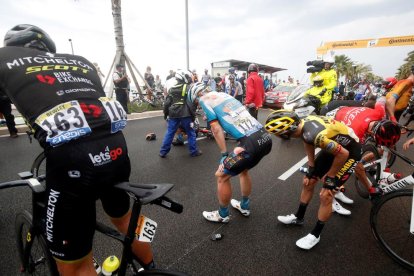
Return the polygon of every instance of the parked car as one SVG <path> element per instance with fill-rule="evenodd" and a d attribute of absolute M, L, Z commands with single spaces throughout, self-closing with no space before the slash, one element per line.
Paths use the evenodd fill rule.
<path fill-rule="evenodd" d="M 265 97 L 264 106 L 266 106 L 279 109 L 282 108 L 288 96 L 296 87 L 297 86 L 291 85 L 284 85 L 280 84 L 282 85 L 278 85 L 272 90 L 274 91 L 265 92 Z"/>

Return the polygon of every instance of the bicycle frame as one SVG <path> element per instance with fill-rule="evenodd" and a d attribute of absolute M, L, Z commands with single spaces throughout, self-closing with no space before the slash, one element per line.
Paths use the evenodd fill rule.
<path fill-rule="evenodd" d="M 390 174 L 384 171 L 386 167 L 388 158 L 390 152 L 397 156 L 401 159 L 406 163 L 413 167 L 414 167 L 414 162 L 405 156 L 390 148 L 382 147 L 383 153 L 381 158 L 364 164 L 364 169 L 373 165 L 380 164 L 380 180 L 385 178 Z M 412 185 L 414 185 L 414 173 L 387 185 L 381 185 L 378 180 L 377 186 L 381 188 L 384 194 L 390 193 L 399 190 L 403 189 Z M 410 233 L 414 234 L 414 196 L 413 197 L 412 208 L 411 212 Z M 414 189 L 412 194 L 414 195 Z"/>

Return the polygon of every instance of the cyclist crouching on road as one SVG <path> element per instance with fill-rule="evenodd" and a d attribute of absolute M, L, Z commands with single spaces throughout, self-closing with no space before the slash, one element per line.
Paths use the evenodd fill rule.
<path fill-rule="evenodd" d="M 358 142 L 358 139 L 352 130 L 342 123 L 322 116 L 309 116 L 301 120 L 297 114 L 292 111 L 284 110 L 279 110 L 270 114 L 267 119 L 265 127 L 268 132 L 278 136 L 300 138 L 303 140 L 305 149 L 308 159 L 308 172 L 303 179 L 303 184 L 298 211 L 294 214 L 283 216 L 278 216 L 278 220 L 284 224 L 303 225 L 306 209 L 313 195 L 315 186 L 319 179 L 322 179 L 323 185 L 320 195 L 320 204 L 317 223 L 311 233 L 297 241 L 296 244 L 300 248 L 309 250 L 320 241 L 320 234 L 325 224 L 331 216 L 332 212 L 332 204 L 334 195 L 346 181 L 352 173 L 357 163 L 361 158 L 361 146 Z M 319 155 L 315 159 L 315 148 L 321 148 Z"/>
<path fill-rule="evenodd" d="M 250 197 L 252 186 L 251 178 L 249 174 L 249 170 L 256 166 L 264 156 L 270 152 L 272 147 L 272 141 L 271 137 L 257 120 L 253 118 L 245 107 L 235 98 L 227 94 L 214 91 L 203 95 L 199 100 L 202 108 L 205 113 L 217 144 L 221 152 L 219 166 L 215 174 L 217 181 L 217 185 L 219 204 L 219 210 L 209 212 L 204 210 L 203 217 L 209 221 L 226 223 L 230 220 L 229 209 L 229 205 L 241 212 L 242 216 L 250 216 Z M 240 183 L 242 196 L 240 201 L 232 199 L 232 190 L 230 178 L 237 175 L 240 175 Z M 232 136 L 238 141 L 238 145 L 231 151 L 227 150 L 224 131 Z M 191 92 L 196 98 L 200 97 L 202 93 L 196 93 L 192 88 Z M 194 89 L 198 88 L 199 84 L 195 84 Z"/>
<path fill-rule="evenodd" d="M 129 204 L 129 195 L 125 192 L 112 187 L 119 182 L 128 181 L 130 174 L 130 162 L 126 143 L 122 130 L 126 125 L 126 113 L 119 102 L 106 97 L 94 65 L 83 57 L 66 54 L 56 54 L 55 44 L 44 30 L 32 25 L 22 24 L 14 27 L 5 34 L 4 47 L 0 49 L 0 90 L 4 91 L 36 133 L 34 135 L 44 149 L 46 157 L 46 198 L 48 198 L 48 212 L 44 214 L 45 228 L 48 248 L 57 262 L 60 275 L 96 275 L 92 257 L 92 246 L 96 219 L 95 200 L 101 199 L 105 212 L 111 217 L 112 222 L 120 232 L 126 233 L 130 217 Z M 133 251 L 146 269 L 154 267 L 151 245 L 134 240 Z"/>

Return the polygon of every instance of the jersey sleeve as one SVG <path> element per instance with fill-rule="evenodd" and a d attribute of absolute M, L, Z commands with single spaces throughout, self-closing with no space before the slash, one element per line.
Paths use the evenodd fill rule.
<path fill-rule="evenodd" d="M 328 138 L 324 133 L 325 132 L 322 132 L 318 134 L 315 139 L 314 142 L 315 147 L 318 147 L 322 149 L 323 150 L 327 151 L 327 152 L 335 155 L 337 153 L 341 150 L 342 146 L 335 141 L 331 139 Z"/>
<path fill-rule="evenodd" d="M 212 107 L 207 104 L 202 98 L 200 101 L 200 104 L 207 118 L 207 121 L 210 122 L 214 120 L 218 120 L 217 115 Z"/>

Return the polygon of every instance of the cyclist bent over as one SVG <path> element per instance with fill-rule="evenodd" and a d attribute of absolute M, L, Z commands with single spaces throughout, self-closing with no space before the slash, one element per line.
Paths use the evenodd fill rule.
<path fill-rule="evenodd" d="M 271 151 L 272 145 L 272 141 L 271 137 L 257 120 L 253 118 L 248 111 L 238 100 L 227 94 L 213 91 L 201 97 L 200 104 L 209 122 L 217 144 L 221 152 L 221 158 L 216 173 L 219 204 L 219 210 L 209 212 L 204 210 L 203 217 L 209 221 L 226 223 L 230 220 L 229 211 L 229 205 L 241 212 L 242 216 L 250 216 L 250 202 L 249 197 L 251 193 L 252 183 L 249 171 L 259 163 L 261 159 Z M 230 198 L 232 197 L 231 176 L 240 175 L 240 183 L 242 196 L 241 201 Z M 237 140 L 238 144 L 233 150 L 229 152 L 226 145 L 224 131 L 229 134 Z"/>
<path fill-rule="evenodd" d="M 329 219 L 332 213 L 332 203 L 334 195 L 342 184 L 346 182 L 354 169 L 357 161 L 361 156 L 361 147 L 353 131 L 342 123 L 322 116 L 309 116 L 301 120 L 294 111 L 279 110 L 270 114 L 267 119 L 265 127 L 267 131 L 278 136 L 289 136 L 302 139 L 308 159 L 308 172 L 303 179 L 303 186 L 300 198 L 300 204 L 297 213 L 285 216 L 278 216 L 278 220 L 285 224 L 291 224 L 302 225 L 305 212 L 308 205 L 313 195 L 315 185 L 320 178 L 324 182 L 320 195 L 320 205 L 318 213 L 318 220 L 312 232 L 295 243 L 300 248 L 309 250 L 320 241 L 320 234 L 325 224 Z M 315 159 L 315 148 L 322 148 L 319 154 Z"/>
<path fill-rule="evenodd" d="M 386 114 L 385 111 L 385 97 L 381 97 L 376 103 L 374 108 L 362 107 L 340 107 L 327 113 L 326 116 L 334 118 L 334 119 L 342 122 L 353 130 L 363 144 L 367 136 L 372 136 L 377 144 L 392 147 L 398 142 L 401 132 L 399 126 L 395 123 L 389 120 L 384 120 Z M 367 178 L 363 164 L 369 161 L 367 156 L 356 165 L 355 172 L 357 177 L 364 185 L 371 196 L 376 196 L 382 194 L 382 190 L 379 188 L 372 187 L 370 182 Z"/>
<path fill-rule="evenodd" d="M 32 25 L 20 24 L 8 31 L 4 40 L 5 47 L 0 48 L 0 90 L 4 91 L 34 130 L 36 138 L 45 151 L 46 158 L 47 213 L 44 214 L 45 228 L 45 235 L 50 251 L 57 262 L 60 275 L 96 275 L 92 259 L 92 245 L 96 218 L 95 201 L 100 198 L 105 211 L 120 232 L 126 233 L 130 217 L 129 204 L 129 197 L 126 192 L 113 188 L 114 184 L 124 181 L 128 181 L 130 173 L 130 163 L 126 142 L 121 130 L 126 126 L 126 112 L 118 102 L 106 97 L 96 70 L 92 63 L 80 56 L 56 53 L 55 44 L 44 30 Z M 135 240 L 133 244 L 133 252 L 141 261 L 146 269 L 154 267 L 153 259 L 150 245 Z"/>

